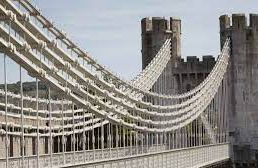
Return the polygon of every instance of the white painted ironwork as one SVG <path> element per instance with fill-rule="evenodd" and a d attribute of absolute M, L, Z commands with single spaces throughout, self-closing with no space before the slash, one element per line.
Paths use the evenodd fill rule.
<path fill-rule="evenodd" d="M 38 9 L 27 0 L 18 1 L 8 0 L 2 0 L 0 4 L 0 50 L 4 55 L 4 87 L 0 92 L 0 135 L 5 143 L 3 151 L 4 155 L 0 155 L 0 167 L 52 167 L 71 166 L 75 167 L 94 166 L 116 167 L 120 165 L 132 167 L 197 167 L 228 159 L 227 116 L 223 101 L 227 101 L 226 76 L 230 53 L 229 38 L 225 43 L 220 55 L 214 67 L 208 76 L 202 83 L 192 90 L 183 94 L 171 95 L 163 95 L 149 91 L 160 76 L 163 80 L 163 72 L 171 56 L 170 49 L 170 39 L 166 40 L 160 50 L 148 66 L 131 82 L 127 82 L 97 62 L 67 37 L 66 33 L 55 27 L 53 23 L 44 17 Z M 8 90 L 7 71 L 9 64 L 5 64 L 7 58 L 20 67 L 19 93 L 13 93 Z M 34 96 L 26 94 L 22 72 L 27 72 L 30 77 L 36 80 L 35 84 L 36 92 Z M 47 96 L 40 97 L 39 81 L 46 86 Z M 159 87 L 164 87 L 164 83 Z M 192 159 L 186 161 L 188 157 Z"/>

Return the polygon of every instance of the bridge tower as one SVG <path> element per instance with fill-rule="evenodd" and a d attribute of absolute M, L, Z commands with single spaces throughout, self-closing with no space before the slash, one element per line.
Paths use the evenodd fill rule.
<path fill-rule="evenodd" d="M 229 109 L 229 134 L 231 138 L 233 153 L 232 157 L 234 161 L 237 161 L 250 163 L 251 161 L 258 160 L 258 15 L 254 14 L 250 14 L 249 21 L 249 25 L 247 25 L 247 20 L 245 14 L 233 14 L 231 18 L 227 15 L 220 16 L 220 35 L 221 47 L 222 47 L 227 37 L 231 37 L 231 63 L 228 76 L 228 82 L 230 95 L 228 111 Z"/>
<path fill-rule="evenodd" d="M 177 18 L 170 17 L 168 21 L 165 17 L 153 17 L 151 18 L 143 18 L 141 22 L 142 38 L 142 67 L 143 69 L 148 65 L 158 52 L 164 43 L 167 38 L 171 38 L 171 58 L 167 65 L 167 66 L 161 76 L 153 87 L 153 91 L 160 93 L 164 93 L 168 94 L 170 93 L 174 93 L 174 81 L 172 73 L 172 68 L 176 66 L 177 62 L 181 59 L 181 20 Z"/>
<path fill-rule="evenodd" d="M 197 56 L 187 56 L 185 62 L 181 55 L 181 20 L 176 18 L 172 17 L 168 20 L 163 17 L 153 17 L 151 18 L 143 18 L 141 22 L 142 36 L 142 68 L 144 69 L 151 61 L 155 56 L 167 38 L 171 38 L 171 58 L 168 63 L 166 68 L 152 89 L 155 92 L 169 94 L 174 94 L 183 93 L 195 87 L 203 81 L 205 77 L 209 74 L 216 62 L 214 57 L 210 55 L 204 55 L 201 62 Z"/>

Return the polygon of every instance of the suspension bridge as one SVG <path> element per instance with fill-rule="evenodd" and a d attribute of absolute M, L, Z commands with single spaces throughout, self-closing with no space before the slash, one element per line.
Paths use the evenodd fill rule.
<path fill-rule="evenodd" d="M 156 93 L 151 89 L 158 80 L 161 87 L 165 84 L 163 75 L 167 64 L 171 58 L 171 39 L 168 37 L 156 55 L 144 70 L 131 81 L 125 80 L 101 64 L 81 48 L 42 14 L 40 10 L 28 0 L 17 1 L 13 0 L 0 0 L 0 38 L 1 66 L 0 115 L 0 167 L 12 168 L 49 167 L 151 167 L 175 167 L 179 168 L 207 166 L 228 160 L 229 156 L 228 122 L 227 105 L 228 101 L 227 74 L 230 55 L 230 38 L 226 39 L 223 47 L 214 67 L 208 76 L 197 87 L 183 94 L 164 94 Z M 28 79 L 33 82 L 34 92 L 25 88 L 25 82 Z M 17 81 L 15 89 L 11 90 L 10 80 Z"/>

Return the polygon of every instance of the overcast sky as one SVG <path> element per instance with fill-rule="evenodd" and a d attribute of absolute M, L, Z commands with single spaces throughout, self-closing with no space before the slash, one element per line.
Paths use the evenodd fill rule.
<path fill-rule="evenodd" d="M 58 27 L 62 29 L 76 42 L 98 60 L 125 78 L 130 79 L 139 73 L 141 69 L 141 37 L 140 22 L 141 18 L 151 16 L 163 16 L 167 17 L 174 16 L 181 18 L 182 22 L 182 56 L 193 55 L 199 56 L 208 54 L 215 55 L 219 54 L 219 16 L 224 14 L 241 13 L 258 13 L 258 0 L 34 0 L 37 5 L 42 11 L 42 13 L 52 20 Z"/>

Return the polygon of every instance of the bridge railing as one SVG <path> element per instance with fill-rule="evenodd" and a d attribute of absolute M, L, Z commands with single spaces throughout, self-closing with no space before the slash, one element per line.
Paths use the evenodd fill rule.
<path fill-rule="evenodd" d="M 77 168 L 82 167 L 93 168 L 98 167 L 117 168 L 121 167 L 134 168 L 140 167 L 147 168 L 158 168 L 169 167 L 186 168 L 190 167 L 195 168 L 199 168 L 199 167 L 211 165 L 217 162 L 227 161 L 229 158 L 229 144 L 224 144 L 210 145 L 188 148 L 178 149 L 165 151 L 161 152 L 156 152 L 147 154 L 133 155 L 135 156 L 108 159 L 90 162 L 88 163 L 68 165 L 62 167 L 73 167 Z"/>
<path fill-rule="evenodd" d="M 176 167 L 180 168 L 193 167 L 199 167 L 225 160 L 229 159 L 229 144 L 225 143 L 224 144 L 208 145 L 187 148 L 168 150 L 164 150 L 164 147 L 162 147 L 158 150 L 148 153 L 131 154 L 131 149 L 127 148 L 111 149 L 111 151 L 107 150 L 102 151 L 100 150 L 93 151 L 91 150 L 84 152 L 66 152 L 63 154 L 53 154 L 52 159 L 52 165 L 50 165 L 50 155 L 42 155 L 40 158 L 40 167 L 86 167 L 84 166 L 90 167 L 101 166 L 110 167 L 114 168 L 120 166 L 124 167 L 125 166 L 129 168 L 132 167 L 160 167 Z M 24 167 L 37 167 L 37 156 L 33 156 L 26 156 L 25 158 Z M 21 167 L 21 160 L 18 156 L 14 158 L 10 158 L 10 162 L 9 164 L 10 168 L 14 168 Z M 5 168 L 5 161 L 0 158 L 0 166 Z M 137 148 L 133 148 L 133 151 L 136 152 Z"/>
<path fill-rule="evenodd" d="M 110 148 L 100 149 L 81 151 L 74 151 L 59 153 L 53 153 L 52 156 L 52 163 L 51 165 L 50 159 L 51 155 L 49 154 L 44 154 L 40 155 L 39 163 L 40 167 L 51 167 L 68 165 L 88 162 L 89 163 L 93 161 L 103 160 L 110 159 L 119 158 L 123 157 L 122 158 L 130 156 L 141 155 L 145 153 L 152 153 L 165 151 L 167 147 L 164 145 L 156 145 L 152 146 L 144 146 L 138 147 L 134 146 L 128 147 L 124 147 Z M 33 155 L 29 156 L 25 156 L 24 159 L 24 163 L 22 166 L 21 157 L 10 157 L 9 160 L 9 166 L 13 168 L 24 167 L 37 167 L 37 157 L 36 155 Z M 5 167 L 6 165 L 6 160 L 2 158 L 2 160 L 0 157 L 0 167 Z"/>

